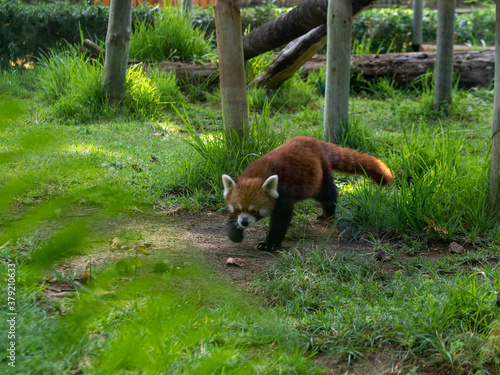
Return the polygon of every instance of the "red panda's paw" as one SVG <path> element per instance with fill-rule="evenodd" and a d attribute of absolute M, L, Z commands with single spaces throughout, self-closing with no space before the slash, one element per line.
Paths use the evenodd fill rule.
<path fill-rule="evenodd" d="M 242 241 L 244 237 L 244 233 L 243 229 L 240 229 L 235 227 L 231 227 L 228 231 L 228 236 L 232 242 L 236 242 L 237 243 L 242 242 Z"/>
<path fill-rule="evenodd" d="M 265 242 L 263 242 L 256 245 L 256 250 L 270 252 L 272 252 L 280 249 L 282 247 L 271 243 Z"/>
<path fill-rule="evenodd" d="M 237 220 L 235 216 L 231 214 L 231 216 L 230 214 L 226 223 L 227 232 L 228 236 L 232 242 L 236 242 L 237 243 L 242 242 L 242 241 L 244 237 L 244 229 L 240 227 L 237 223 Z"/>

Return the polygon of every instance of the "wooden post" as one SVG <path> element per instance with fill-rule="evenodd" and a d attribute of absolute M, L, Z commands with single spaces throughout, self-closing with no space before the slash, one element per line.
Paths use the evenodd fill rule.
<path fill-rule="evenodd" d="M 233 130 L 237 133 L 240 139 L 244 136 L 245 128 L 248 124 L 248 107 L 247 102 L 245 70 L 243 52 L 240 7 L 240 0 L 217 0 L 214 5 L 217 45 L 218 52 L 221 95 L 224 129 L 228 136 Z"/>
<path fill-rule="evenodd" d="M 182 6 L 181 11 L 182 15 L 191 20 L 192 9 L 193 7 L 193 0 L 182 0 Z"/>
<path fill-rule="evenodd" d="M 423 43 L 423 12 L 424 0 L 413 0 L 413 6 L 412 29 L 412 50 L 415 52 L 419 52 L 420 47 Z"/>
<path fill-rule="evenodd" d="M 492 125 L 491 124 L 492 136 L 491 157 L 490 166 L 490 196 L 493 210 L 498 214 L 500 211 L 500 132 L 500 10 L 500 0 L 496 0 L 495 52 L 495 69 L 494 92 L 494 103 Z"/>
<path fill-rule="evenodd" d="M 437 49 L 435 73 L 434 86 L 434 108 L 441 108 L 443 104 L 447 105 L 451 104 L 452 100 L 453 70 L 453 57 L 454 35 L 455 5 L 455 0 L 438 0 L 438 18 L 437 41 Z"/>
<path fill-rule="evenodd" d="M 329 0 L 327 18 L 327 58 L 326 81 L 325 103 L 324 112 L 324 136 L 325 140 L 333 142 L 337 141 L 342 131 L 342 128 L 347 126 L 348 118 L 348 109 L 350 82 L 350 68 L 352 25 L 352 0 Z"/>
<path fill-rule="evenodd" d="M 110 105 L 117 105 L 124 99 L 127 65 L 131 35 L 132 5 L 132 0 L 111 0 L 108 28 L 106 38 L 106 50 L 104 70 L 103 84 L 107 92 Z"/>

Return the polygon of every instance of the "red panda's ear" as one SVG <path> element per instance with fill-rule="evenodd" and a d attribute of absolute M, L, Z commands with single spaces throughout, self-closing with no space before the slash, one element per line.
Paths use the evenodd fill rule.
<path fill-rule="evenodd" d="M 222 175 L 222 180 L 224 188 L 224 198 L 226 198 L 229 192 L 236 186 L 236 182 L 229 176 L 225 174 Z"/>
<path fill-rule="evenodd" d="M 278 198 L 279 196 L 278 192 L 277 191 L 278 179 L 278 175 L 274 175 L 272 176 L 271 176 L 266 180 L 262 186 L 262 189 L 266 191 L 274 198 Z"/>

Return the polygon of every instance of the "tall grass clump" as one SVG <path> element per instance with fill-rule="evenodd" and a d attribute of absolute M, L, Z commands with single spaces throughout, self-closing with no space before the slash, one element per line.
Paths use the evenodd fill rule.
<path fill-rule="evenodd" d="M 161 71 L 156 67 L 151 68 L 149 72 L 145 73 L 142 65 L 135 65 L 127 70 L 126 83 L 126 107 L 132 112 L 137 114 L 140 118 L 155 117 L 158 115 L 160 110 L 170 109 L 171 105 L 183 99 L 183 97 L 179 87 L 177 86 L 175 72 L 166 73 Z"/>
<path fill-rule="evenodd" d="M 75 46 L 68 46 L 64 51 L 50 52 L 43 56 L 40 63 L 39 70 L 38 88 L 41 97 L 50 103 L 54 104 L 54 112 L 57 118 L 69 121 L 86 123 L 101 118 L 114 118 L 117 114 L 132 115 L 137 118 L 154 117 L 160 115 L 161 111 L 170 110 L 172 103 L 182 100 L 183 96 L 175 80 L 175 73 L 168 73 L 162 72 L 156 67 L 152 67 L 147 73 L 141 65 L 131 66 L 127 71 L 125 100 L 122 106 L 117 108 L 108 106 L 106 92 L 103 86 L 104 67 L 99 61 L 81 55 Z"/>
<path fill-rule="evenodd" d="M 297 74 L 287 80 L 277 89 L 272 89 L 257 87 L 254 83 L 255 78 L 270 64 L 274 56 L 273 53 L 268 52 L 252 59 L 246 62 L 245 70 L 247 82 L 250 82 L 247 96 L 249 108 L 259 110 L 269 104 L 272 109 L 278 109 L 285 108 L 293 111 L 302 109 L 304 106 L 315 105 L 318 94 L 317 81 L 319 74 L 311 72 L 305 80 Z"/>
<path fill-rule="evenodd" d="M 264 88 L 260 88 L 254 87 L 249 89 L 248 94 L 248 104 L 251 109 L 259 109 L 269 104 L 272 109 L 278 109 L 285 108 L 291 111 L 295 111 L 300 110 L 304 107 L 314 104 L 317 98 L 317 91 L 315 87 L 308 82 L 303 80 L 297 75 L 296 75 L 285 82 L 279 89 L 271 90 Z"/>
<path fill-rule="evenodd" d="M 201 183 L 212 187 L 216 192 L 220 192 L 222 174 L 228 174 L 234 177 L 238 176 L 249 163 L 280 145 L 286 140 L 284 132 L 276 132 L 272 127 L 272 120 L 270 116 L 270 105 L 266 104 L 260 117 L 253 121 L 245 130 L 248 135 L 241 140 L 235 132 L 228 134 L 221 128 L 215 125 L 216 130 L 210 132 L 203 128 L 197 129 L 191 122 L 186 112 L 182 114 L 178 111 L 187 128 L 188 136 L 185 140 L 195 151 L 197 155 L 201 157 L 202 163 L 196 172 Z"/>
<path fill-rule="evenodd" d="M 131 57 L 142 60 L 167 60 L 194 61 L 208 61 L 213 53 L 210 39 L 205 39 L 204 34 L 199 28 L 194 28 L 187 17 L 182 16 L 180 7 L 164 6 L 162 10 L 156 13 L 153 24 L 145 21 L 137 24 L 131 38 L 129 52 Z"/>
<path fill-rule="evenodd" d="M 394 149 L 389 165 L 396 176 L 396 186 L 388 189 L 381 189 L 369 183 L 362 189 L 356 188 L 344 195 L 348 206 L 341 206 L 343 216 L 341 220 L 345 223 L 354 223 L 356 228 L 375 233 L 390 233 L 400 237 L 410 236 L 428 239 L 435 238 L 451 239 L 460 237 L 473 241 L 481 235 L 486 239 L 488 233 L 495 228 L 493 218 L 487 211 L 488 170 L 486 161 L 481 158 L 471 156 L 463 136 L 443 128 L 432 129 L 423 120 L 418 127 L 414 127 L 409 131 L 403 130 L 403 138 L 400 146 Z"/>
<path fill-rule="evenodd" d="M 54 104 L 54 110 L 57 117 L 76 121 L 87 122 L 92 120 L 102 113 L 106 102 L 106 94 L 102 84 L 103 70 L 102 64 L 79 53 L 76 47 L 69 46 L 65 49 L 57 52 L 52 51 L 42 56 L 39 66 L 40 72 L 38 89 L 42 98 Z"/>

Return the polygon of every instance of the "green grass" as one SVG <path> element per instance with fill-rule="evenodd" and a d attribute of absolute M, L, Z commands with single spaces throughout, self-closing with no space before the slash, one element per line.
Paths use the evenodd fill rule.
<path fill-rule="evenodd" d="M 492 88 L 456 91 L 448 115 L 431 111 L 429 77 L 422 78 L 423 84 L 402 90 L 382 79 L 357 92 L 350 100 L 351 119 L 340 144 L 379 156 L 394 170 L 397 184 L 385 190 L 359 178 L 335 175 L 341 192 L 336 226 L 345 240 L 369 239 L 374 250 L 383 250 L 391 256 L 405 255 L 405 261 L 383 265 L 359 255 L 328 255 L 307 245 L 307 235 L 300 231 L 298 250 L 277 254 L 278 266 L 264 272 L 251 288 L 256 296 L 249 295 L 204 266 L 208 261 L 186 243 L 179 242 L 175 222 L 153 221 L 174 244 L 146 254 L 137 246 L 120 253 L 122 257 L 94 270 L 95 281 L 76 289 L 72 297 L 42 307 L 42 290 L 51 279 L 73 283 L 77 270 L 57 271 L 57 265 L 76 256 L 92 257 L 107 247 L 110 235 L 98 225 L 148 218 L 159 208 L 224 211 L 219 175 L 226 173 L 236 177 L 247 163 L 295 135 L 322 136 L 321 72 L 310 75 L 306 82 L 296 77 L 277 93 L 250 90 L 250 139 L 237 146 L 222 131 L 217 89 L 194 95 L 199 87 L 182 88 L 190 97 L 183 95 L 173 76 L 135 66 L 128 71 L 126 101 L 121 109 L 108 108 L 99 85 L 102 66 L 68 49 L 62 53 L 48 55 L 33 72 L 3 72 L 0 83 L 11 98 L 0 96 L 0 273 L 5 274 L 7 262 L 16 262 L 19 318 L 18 373 L 61 373 L 80 370 L 89 373 L 314 373 L 318 368 L 311 359 L 317 351 L 345 369 L 352 361 L 378 353 L 393 352 L 403 371 L 410 372 L 424 365 L 460 371 L 499 373 L 499 327 L 497 302 L 499 282 L 499 220 L 486 213 Z M 468 245 L 469 253 L 432 260 L 423 255 L 435 245 L 453 241 Z M 311 202 L 296 208 L 304 227 L 317 214 Z M 158 274 L 152 271 L 159 263 L 166 265 L 166 272 Z M 141 238 L 141 232 L 125 234 L 134 241 Z"/>
<path fill-rule="evenodd" d="M 285 316 L 292 317 L 298 329 L 311 335 L 311 350 L 328 353 L 332 360 L 350 362 L 356 358 L 363 358 L 374 352 L 389 350 L 407 359 L 400 363 L 410 368 L 423 358 L 426 366 L 448 364 L 451 368 L 484 373 L 496 373 L 499 369 L 498 321 L 497 293 L 500 283 L 499 265 L 492 266 L 486 262 L 481 263 L 472 270 L 467 267 L 459 267 L 459 271 L 453 275 L 437 273 L 437 266 L 428 261 L 426 268 L 412 267 L 408 264 L 395 265 L 396 270 L 388 272 L 381 265 L 361 256 L 349 255 L 329 256 L 324 252 L 310 248 L 301 254 L 293 251 L 281 254 L 279 265 L 264 274 L 253 286 L 256 293 L 264 296 Z M 495 251 L 498 257 L 498 247 Z"/>
<path fill-rule="evenodd" d="M 230 285 L 209 269 L 187 244 L 181 244 L 185 253 L 181 258 L 170 253 L 130 255 L 138 269 L 133 273 L 125 274 L 119 269 L 120 262 L 105 266 L 93 273 L 96 281 L 76 290 L 72 297 L 51 304 L 52 314 L 36 302 L 44 300 L 42 292 L 46 286 L 37 286 L 41 271 L 48 269 L 56 261 L 68 257 L 68 234 L 73 241 L 71 254 L 81 253 L 88 245 L 88 241 L 94 243 L 107 233 L 90 233 L 88 229 L 95 227 L 98 217 L 90 216 L 86 222 L 79 219 L 76 227 L 70 225 L 49 239 L 39 238 L 9 244 L 1 250 L 1 273 L 7 275 L 7 264 L 15 264 L 16 274 L 16 368 L 4 367 L 4 373 L 62 373 L 71 369 L 91 374 L 154 373 L 162 372 L 179 374 L 194 373 L 204 374 L 225 373 L 290 373 L 303 374 L 316 373 L 317 369 L 305 354 L 307 338 L 292 328 L 288 321 L 271 310 L 263 309 L 256 300 Z M 153 273 L 149 270 L 159 261 L 168 265 L 166 273 Z M 0 342 L 5 347 L 7 336 L 2 335 Z M 6 290 L 6 278 L 2 278 L 2 287 Z M 7 357 L 5 351 L 0 357 L 3 363 Z M 1 308 L 4 317 L 6 313 L 5 303 Z M 63 246 L 66 252 L 63 256 L 60 251 Z M 74 283 L 71 277 L 65 282 Z"/>
<path fill-rule="evenodd" d="M 185 123 L 188 135 L 183 141 L 194 149 L 202 161 L 195 172 L 199 175 L 201 184 L 208 185 L 220 196 L 222 191 L 220 186 L 223 174 L 239 175 L 250 162 L 263 155 L 280 145 L 286 140 L 284 132 L 276 132 L 272 127 L 273 120 L 270 116 L 270 106 L 266 104 L 263 112 L 245 130 L 247 136 L 241 141 L 236 133 L 228 134 L 214 123 L 209 131 L 202 126 L 199 130 L 191 121 L 185 107 L 182 112 L 177 110 L 179 116 Z"/>

